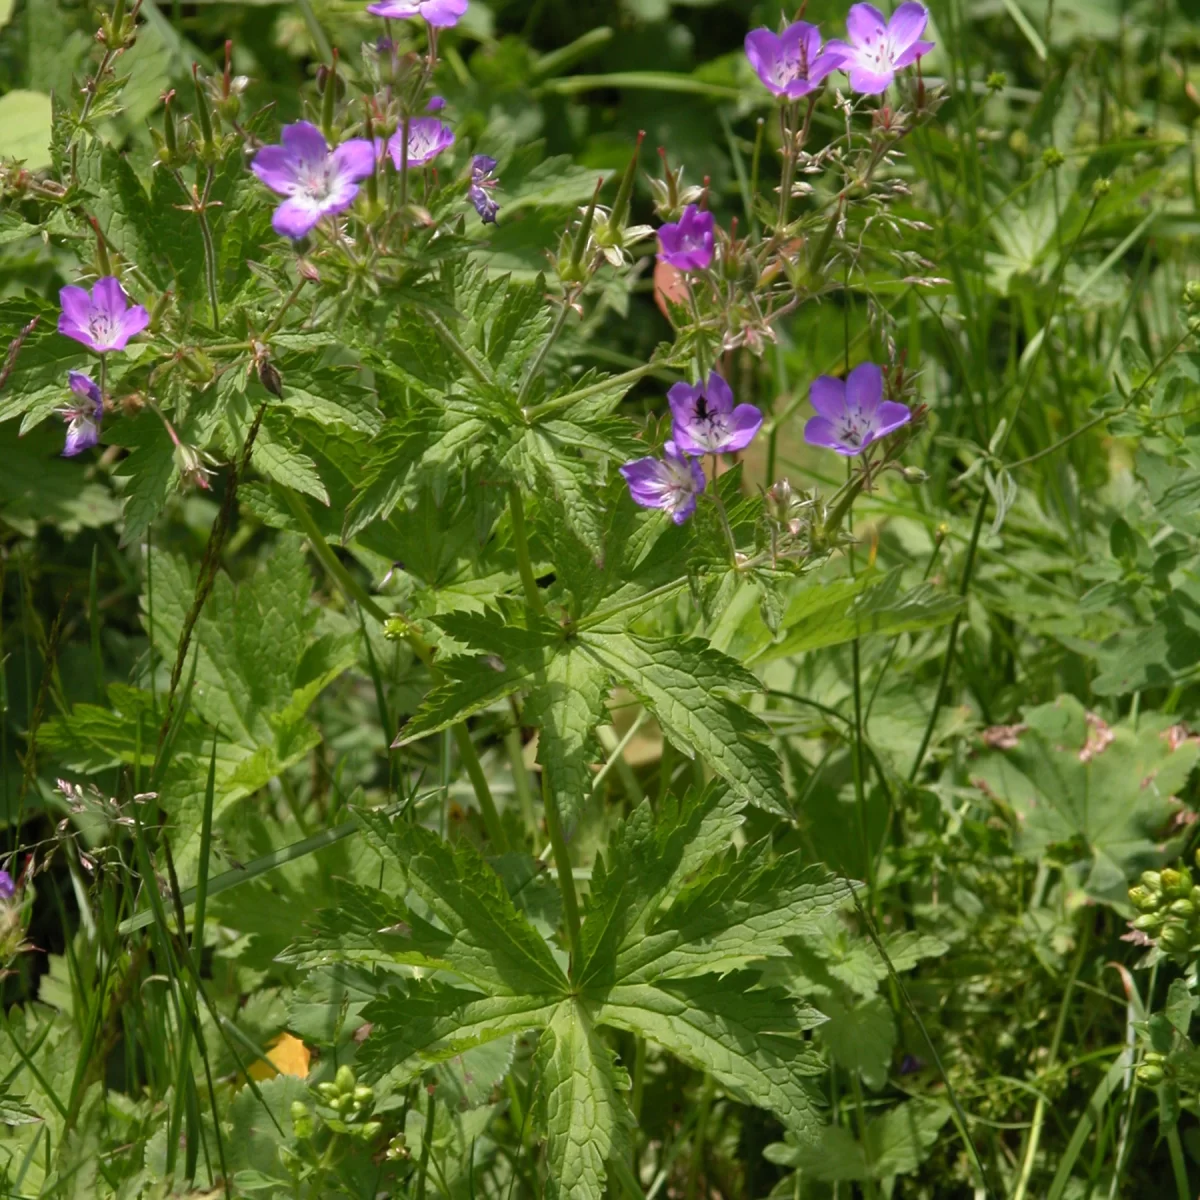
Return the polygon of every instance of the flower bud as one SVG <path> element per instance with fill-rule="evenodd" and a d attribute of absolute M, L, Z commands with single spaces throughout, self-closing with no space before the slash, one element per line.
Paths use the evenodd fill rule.
<path fill-rule="evenodd" d="M 361 1085 L 354 1088 L 353 1096 L 354 1102 L 358 1107 L 367 1107 L 373 1104 L 374 1098 L 374 1090 L 369 1086 Z"/>
<path fill-rule="evenodd" d="M 185 443 L 176 442 L 173 453 L 176 465 L 179 472 L 182 485 L 196 487 L 209 491 L 208 477 L 211 473 L 203 464 L 203 457 L 198 449 Z"/>
<path fill-rule="evenodd" d="M 929 475 L 923 470 L 914 466 L 904 466 L 901 471 L 901 475 L 905 482 L 912 484 L 920 484 L 928 481 Z"/>
<path fill-rule="evenodd" d="M 318 1084 L 316 1089 L 323 1099 L 328 1101 L 337 1097 L 341 1093 L 336 1083 L 326 1081 Z"/>
<path fill-rule="evenodd" d="M 1193 883 L 1190 873 L 1186 868 L 1179 870 L 1172 868 L 1165 868 L 1160 874 L 1161 886 L 1164 894 L 1175 897 L 1181 897 L 1189 894 Z"/>
<path fill-rule="evenodd" d="M 1142 886 L 1151 892 L 1156 893 L 1161 892 L 1162 888 L 1162 883 L 1160 873 L 1152 870 L 1147 870 L 1141 874 L 1140 879 Z"/>
<path fill-rule="evenodd" d="M 775 482 L 767 491 L 767 509 L 770 516 L 774 519 L 781 522 L 786 520 L 790 514 L 794 494 L 789 480 L 784 478 Z"/>
<path fill-rule="evenodd" d="M 994 92 L 998 92 L 1004 89 L 1007 85 L 1007 77 L 1005 73 L 1001 71 L 993 71 L 987 77 L 985 82 L 988 90 Z"/>
<path fill-rule="evenodd" d="M 262 357 L 258 363 L 258 378 L 265 390 L 277 397 L 282 397 L 282 378 L 280 373 L 268 358 Z"/>
<path fill-rule="evenodd" d="M 1190 307 L 1194 307 L 1200 305 L 1200 281 L 1191 281 L 1185 285 L 1183 292 L 1183 297 L 1186 304 Z M 1197 865 L 1200 865 L 1200 849 L 1197 849 L 1196 856 Z"/>
<path fill-rule="evenodd" d="M 1172 921 L 1167 923 L 1158 936 L 1160 947 L 1172 953 L 1180 953 L 1185 951 L 1190 947 L 1191 941 L 1190 935 L 1185 925 Z"/>
<path fill-rule="evenodd" d="M 376 1120 L 365 1123 L 359 1130 L 359 1135 L 364 1142 L 373 1140 L 380 1132 L 382 1128 L 382 1123 Z"/>
<path fill-rule="evenodd" d="M 1165 1055 L 1153 1050 L 1147 1050 L 1142 1057 L 1145 1063 L 1162 1065 L 1166 1060 Z"/>
<path fill-rule="evenodd" d="M 1142 932 L 1152 934 L 1162 927 L 1166 918 L 1158 912 L 1148 912 L 1134 919 L 1131 923 L 1134 928 Z"/>
<path fill-rule="evenodd" d="M 1106 177 L 1102 177 L 1095 180 L 1092 185 L 1092 193 L 1094 198 L 1098 200 L 1107 194 L 1111 190 L 1112 182 L 1111 178 Z"/>
<path fill-rule="evenodd" d="M 1136 908 L 1143 912 L 1151 912 L 1157 910 L 1159 903 L 1157 895 L 1143 887 L 1137 886 L 1129 890 L 1130 903 Z"/>
<path fill-rule="evenodd" d="M 1065 161 L 1065 156 L 1057 147 L 1049 146 L 1042 152 L 1041 159 L 1044 167 L 1049 170 L 1055 170 L 1062 166 Z"/>
<path fill-rule="evenodd" d="M 312 1115 L 306 1104 L 300 1101 L 296 1101 L 291 1104 L 290 1112 L 295 1136 L 301 1140 L 306 1140 L 312 1136 L 314 1131 L 314 1125 Z"/>
<path fill-rule="evenodd" d="M 340 1093 L 352 1093 L 356 1085 L 356 1079 L 353 1070 L 347 1065 L 343 1065 L 337 1069 L 334 1081 L 337 1089 Z"/>
<path fill-rule="evenodd" d="M 1136 1073 L 1139 1082 L 1147 1086 L 1155 1087 L 1163 1082 L 1164 1074 L 1163 1068 L 1155 1064 L 1144 1064 L 1138 1068 Z"/>
<path fill-rule="evenodd" d="M 564 268 L 560 266 L 560 275 L 565 282 L 581 282 L 585 276 L 583 264 L 589 241 L 597 202 L 604 181 L 602 177 L 598 182 L 581 224 L 573 240 L 570 259 Z"/>
<path fill-rule="evenodd" d="M 386 1158 L 393 1161 L 406 1159 L 410 1156 L 406 1144 L 406 1139 L 404 1133 L 398 1133 L 389 1141 L 386 1153 Z"/>
<path fill-rule="evenodd" d="M 1170 904 L 1168 911 L 1171 915 L 1189 919 L 1195 914 L 1196 910 L 1191 900 L 1187 898 L 1182 898 L 1174 901 Z"/>

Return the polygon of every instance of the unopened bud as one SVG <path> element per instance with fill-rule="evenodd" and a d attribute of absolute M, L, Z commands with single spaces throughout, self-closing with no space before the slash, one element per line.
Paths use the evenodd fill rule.
<path fill-rule="evenodd" d="M 343 1065 L 337 1069 L 334 1081 L 338 1091 L 342 1093 L 352 1093 L 356 1083 L 355 1075 L 352 1069 L 347 1065 Z"/>
<path fill-rule="evenodd" d="M 1044 167 L 1050 170 L 1055 170 L 1062 166 L 1065 161 L 1065 156 L 1057 147 L 1049 146 L 1043 152 L 1041 158 Z"/>
<path fill-rule="evenodd" d="M 1092 193 L 1094 198 L 1099 199 L 1107 194 L 1111 190 L 1112 180 L 1107 177 L 1102 177 L 1095 180 L 1092 185 Z"/>
<path fill-rule="evenodd" d="M 904 466 L 901 471 L 901 475 L 905 482 L 912 484 L 921 484 L 928 481 L 929 476 L 925 471 L 920 468 L 913 466 Z"/>
<path fill-rule="evenodd" d="M 359 1135 L 364 1142 L 373 1140 L 380 1132 L 383 1124 L 379 1121 L 371 1121 L 364 1124 L 359 1131 Z"/>
<path fill-rule="evenodd" d="M 179 442 L 174 446 L 174 458 L 183 485 L 198 487 L 204 490 L 209 490 L 208 476 L 212 473 L 204 466 L 201 453 L 194 447 L 185 443 Z"/>
<path fill-rule="evenodd" d="M 786 520 L 790 512 L 794 494 L 789 480 L 785 478 L 775 482 L 767 491 L 767 504 L 770 515 L 775 519 L 781 521 Z"/>
<path fill-rule="evenodd" d="M 1183 296 L 1185 303 L 1190 306 L 1195 306 L 1200 305 L 1200 281 L 1191 281 L 1184 286 Z M 1197 865 L 1200 865 L 1200 849 L 1196 854 Z"/>
<path fill-rule="evenodd" d="M 1004 89 L 1007 85 L 1007 77 L 1005 73 L 1001 71 L 994 71 L 989 74 L 985 82 L 988 90 L 994 92 L 998 92 Z"/>
<path fill-rule="evenodd" d="M 1140 879 L 1141 884 L 1150 891 L 1156 893 L 1161 892 L 1163 886 L 1161 876 L 1159 872 L 1151 870 L 1147 870 L 1141 874 Z"/>
<path fill-rule="evenodd" d="M 366 1107 L 371 1105 L 374 1100 L 374 1091 L 370 1086 L 360 1085 L 355 1088 L 353 1094 L 354 1103 L 360 1107 Z"/>
<path fill-rule="evenodd" d="M 1138 1068 L 1136 1073 L 1139 1082 L 1147 1086 L 1155 1087 L 1162 1083 L 1164 1078 L 1164 1070 L 1156 1064 L 1144 1064 Z"/>
<path fill-rule="evenodd" d="M 283 384 L 281 375 L 277 368 L 267 358 L 261 358 L 258 364 L 258 375 L 260 383 L 268 392 L 277 397 L 281 397 Z"/>

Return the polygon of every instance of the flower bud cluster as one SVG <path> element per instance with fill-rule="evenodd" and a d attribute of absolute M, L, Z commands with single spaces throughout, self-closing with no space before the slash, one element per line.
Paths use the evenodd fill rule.
<path fill-rule="evenodd" d="M 1130 901 L 1140 914 L 1132 923 L 1133 928 L 1154 941 L 1161 952 L 1178 960 L 1185 960 L 1200 949 L 1200 887 L 1195 884 L 1191 871 L 1186 867 L 1143 872 L 1139 885 L 1129 890 Z M 1196 858 L 1200 864 L 1200 850 Z"/>
<path fill-rule="evenodd" d="M 370 1086 L 359 1084 L 353 1071 L 348 1065 L 342 1065 L 338 1070 L 333 1081 L 322 1082 L 315 1087 L 324 1109 L 332 1110 L 332 1115 L 318 1110 L 328 1128 L 335 1133 L 347 1134 L 365 1142 L 371 1142 L 381 1131 L 383 1122 L 369 1118 L 375 1102 L 375 1092 Z M 311 1110 L 300 1101 L 292 1105 L 293 1124 L 298 1138 L 313 1137 L 314 1128 Z"/>

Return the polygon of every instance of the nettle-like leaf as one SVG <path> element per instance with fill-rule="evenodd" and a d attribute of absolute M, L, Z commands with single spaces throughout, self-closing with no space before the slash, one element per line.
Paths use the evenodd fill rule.
<path fill-rule="evenodd" d="M 357 660 L 353 637 L 313 637 L 318 611 L 311 599 L 312 580 L 299 539 L 284 538 L 277 543 L 270 561 L 237 586 L 221 573 L 195 628 L 179 699 L 183 722 L 172 744 L 158 792 L 174 829 L 173 850 L 181 876 L 189 876 L 198 858 L 200 824 L 210 756 L 216 746 L 215 820 L 307 754 L 320 741 L 320 732 L 305 714 L 319 693 Z M 110 688 L 110 706 L 79 705 L 46 724 L 41 736 L 75 769 L 96 771 L 120 763 L 153 766 L 162 705 L 148 690 Z M 194 600 L 196 581 L 182 560 L 164 552 L 153 552 L 143 604 L 144 620 L 160 660 L 173 664 L 184 619 Z"/>
<path fill-rule="evenodd" d="M 452 847 L 424 828 L 365 813 L 364 822 L 373 846 L 401 871 L 407 890 L 353 888 L 281 957 L 311 972 L 293 1005 L 294 1025 L 319 1040 L 333 1041 L 365 1022 L 370 1030 L 356 1053 L 359 1065 L 380 1086 L 396 1088 L 488 1045 L 537 1030 L 535 1111 L 546 1139 L 549 1195 L 597 1200 L 604 1195 L 608 1160 L 627 1153 L 631 1117 L 624 1099 L 629 1083 L 604 1029 L 623 1030 L 654 1041 L 685 1062 L 712 1075 L 733 1097 L 771 1110 L 797 1138 L 818 1129 L 820 1100 L 812 1078 L 822 1069 L 809 1035 L 825 1018 L 787 988 L 763 983 L 762 966 L 789 957 L 788 939 L 799 937 L 845 902 L 849 885 L 801 865 L 795 853 L 772 859 L 766 842 L 736 854 L 729 850 L 745 805 L 725 785 L 713 785 L 679 803 L 667 800 L 657 818 L 645 803 L 619 826 L 595 868 L 582 922 L 580 960 L 570 965 L 548 926 L 544 937 L 518 907 L 501 877 L 466 841 Z M 521 889 L 530 877 L 511 854 L 498 861 L 510 886 Z M 503 1068 L 509 1048 L 501 1044 L 491 1058 Z"/>
<path fill-rule="evenodd" d="M 1167 715 L 1142 715 L 1138 721 L 1123 720 L 1110 727 L 1071 697 L 1066 696 L 1028 711 L 1015 748 L 982 754 L 972 768 L 972 778 L 987 795 L 1009 807 L 1017 826 L 1015 846 L 1020 855 L 1037 861 L 1049 854 L 1078 867 L 1091 896 L 1113 903 L 1126 903 L 1126 886 L 1140 871 L 1162 865 L 1168 854 L 1161 841 L 1168 822 L 1179 806 L 1173 797 L 1182 790 L 1200 757 L 1200 744 L 1180 730 Z"/>
<path fill-rule="evenodd" d="M 730 696 L 760 690 L 759 681 L 733 660 L 697 638 L 651 638 L 632 633 L 615 622 L 569 635 L 547 621 L 528 629 L 480 616 L 452 615 L 439 622 L 457 640 L 487 652 L 474 657 L 448 658 L 441 664 L 447 681 L 432 692 L 396 741 L 404 745 L 463 720 L 519 690 L 526 692 L 531 719 L 541 720 L 542 764 L 566 814 L 574 814 L 587 791 L 582 786 L 592 756 L 590 731 L 601 720 L 604 697 L 614 683 L 626 687 L 655 715 L 668 737 L 687 753 L 696 753 L 745 800 L 784 815 L 788 809 L 777 757 L 766 741 L 767 725 Z"/>

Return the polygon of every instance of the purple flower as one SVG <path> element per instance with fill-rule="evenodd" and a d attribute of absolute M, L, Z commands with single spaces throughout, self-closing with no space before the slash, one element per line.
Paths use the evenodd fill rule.
<path fill-rule="evenodd" d="M 629 485 L 631 497 L 639 506 L 662 509 L 670 513 L 676 525 L 684 523 L 695 511 L 699 494 L 705 490 L 706 482 L 704 473 L 698 462 L 682 455 L 674 442 L 668 441 L 664 447 L 664 456 L 662 460 L 649 456 L 632 461 L 619 468 Z"/>
<path fill-rule="evenodd" d="M 0 899 L 7 901 L 12 899 L 15 894 L 15 885 L 10 873 L 6 870 L 0 869 Z"/>
<path fill-rule="evenodd" d="M 733 393 L 728 384 L 718 373 L 712 372 L 707 381 L 692 385 L 681 382 L 672 386 L 667 395 L 674 420 L 673 435 L 676 446 L 685 455 L 731 453 L 744 449 L 758 432 L 763 420 L 762 411 L 750 404 L 734 405 Z"/>
<path fill-rule="evenodd" d="M 484 223 L 495 223 L 499 205 L 489 193 L 499 182 L 493 173 L 497 164 L 495 159 L 485 155 L 477 155 L 472 159 L 471 172 L 471 183 L 468 189 L 467 196 Z"/>
<path fill-rule="evenodd" d="M 840 65 L 841 54 L 822 51 L 820 33 L 816 26 L 799 21 L 789 25 L 780 36 L 763 27 L 746 34 L 744 45 L 747 58 L 762 82 L 773 94 L 794 99 L 806 95 L 818 87 L 828 74 Z"/>
<path fill-rule="evenodd" d="M 274 213 L 272 223 L 276 233 L 295 239 L 305 236 L 323 216 L 342 212 L 351 205 L 359 192 L 359 181 L 374 173 L 375 155 L 371 143 L 364 139 L 347 140 L 331 152 L 320 130 L 308 122 L 302 121 L 282 127 L 282 144 L 263 147 L 255 156 L 251 168 L 261 181 L 274 191 L 287 197 Z"/>
<path fill-rule="evenodd" d="M 439 112 L 445 107 L 446 101 L 441 95 L 435 95 L 430 98 L 425 110 L 434 113 Z"/>
<path fill-rule="evenodd" d="M 371 14 L 393 19 L 424 18 L 429 25 L 441 28 L 453 27 L 467 10 L 469 0 L 376 0 L 376 2 L 368 5 L 367 10 Z"/>
<path fill-rule="evenodd" d="M 804 435 L 808 444 L 830 449 L 847 457 L 860 455 L 869 445 L 900 428 L 911 420 L 911 410 L 904 404 L 883 400 L 883 382 L 881 369 L 873 363 L 863 363 L 851 371 L 844 382 L 828 376 L 820 376 L 811 386 L 810 399 L 818 414 L 806 423 Z"/>
<path fill-rule="evenodd" d="M 102 395 L 98 386 L 85 372 L 71 371 L 68 375 L 69 386 L 79 399 L 73 404 L 58 410 L 68 424 L 63 456 L 73 456 L 97 444 L 104 411 Z"/>
<path fill-rule="evenodd" d="M 146 328 L 149 322 L 147 310 L 141 305 L 131 305 L 117 278 L 110 276 L 98 279 L 91 292 L 77 286 L 67 286 L 60 290 L 61 313 L 57 330 L 99 353 L 124 350 L 129 340 Z"/>
<path fill-rule="evenodd" d="M 410 167 L 424 165 L 454 143 L 455 135 L 449 127 L 435 117 L 418 117 L 409 121 L 407 165 Z M 387 146 L 397 170 L 403 169 L 404 164 L 403 149 L 404 144 L 403 127 L 388 140 Z"/>
<path fill-rule="evenodd" d="M 658 229 L 659 259 L 682 271 L 706 269 L 712 261 L 714 240 L 714 219 L 710 212 L 699 210 L 694 204 L 688 204 L 678 223 L 666 223 Z"/>
<path fill-rule="evenodd" d="M 908 0 L 898 7 L 888 22 L 872 4 L 856 3 L 848 11 L 846 28 L 851 42 L 831 41 L 825 50 L 840 57 L 839 67 L 848 73 L 851 89 L 862 94 L 880 94 L 893 82 L 895 71 L 910 65 L 934 47 L 934 43 L 919 40 L 929 18 L 925 6 L 912 0 Z"/>

